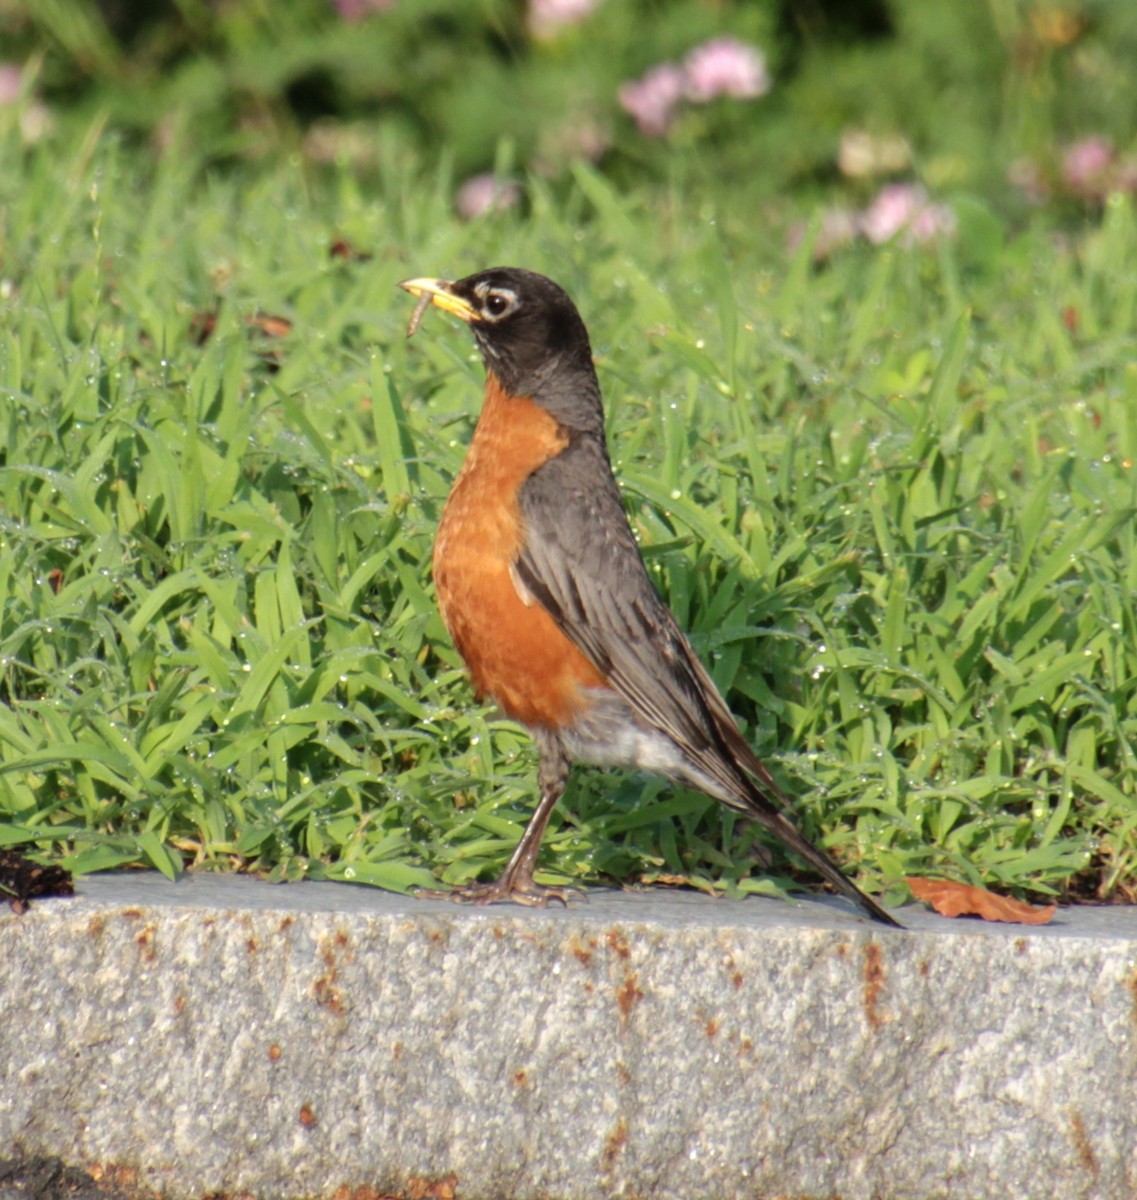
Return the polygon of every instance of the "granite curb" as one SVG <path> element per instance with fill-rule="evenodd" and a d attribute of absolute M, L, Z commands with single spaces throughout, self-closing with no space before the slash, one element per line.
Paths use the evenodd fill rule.
<path fill-rule="evenodd" d="M 470 909 L 343 884 L 271 885 L 243 877 L 117 875 L 81 879 L 76 898 L 38 901 L 26 915 L 0 917 L 0 1159 L 54 1160 L 176 1200 L 243 1195 L 263 1200 L 392 1195 L 559 1200 L 808 1197 L 848 1200 L 1007 1200 L 1008 1196 L 1128 1200 L 1137 1195 L 1137 909 L 1067 909 L 1041 929 L 947 920 L 906 908 L 902 933 L 868 923 L 839 901 L 724 900 L 664 890 L 593 894 L 566 910 Z"/>

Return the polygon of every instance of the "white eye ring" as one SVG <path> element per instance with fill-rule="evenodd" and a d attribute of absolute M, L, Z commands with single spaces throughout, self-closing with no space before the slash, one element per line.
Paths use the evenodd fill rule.
<path fill-rule="evenodd" d="M 477 290 L 481 301 L 480 314 L 484 319 L 491 321 L 498 321 L 511 313 L 517 308 L 518 300 L 516 293 L 508 288 L 492 288 L 487 285 L 481 285 Z"/>

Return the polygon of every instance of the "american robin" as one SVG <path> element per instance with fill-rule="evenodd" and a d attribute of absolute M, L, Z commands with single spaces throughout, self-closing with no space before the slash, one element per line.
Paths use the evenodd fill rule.
<path fill-rule="evenodd" d="M 649 578 L 625 514 L 606 448 L 602 402 L 586 327 L 568 294 L 546 277 L 518 268 L 494 268 L 454 281 L 417 277 L 399 285 L 420 300 L 407 335 L 430 303 L 468 323 L 487 368 L 484 402 L 469 449 L 444 508 L 433 552 L 433 575 L 441 614 L 478 692 L 527 727 L 539 750 L 539 803 L 503 874 L 494 882 L 468 885 L 447 894 L 476 904 L 507 900 L 536 905 L 567 900 L 567 890 L 538 885 L 532 877 L 542 836 L 574 763 L 647 769 L 699 789 L 766 827 L 873 918 L 892 927 L 898 922 L 863 893 L 779 811 L 789 803 L 741 734 L 725 702 Z"/>

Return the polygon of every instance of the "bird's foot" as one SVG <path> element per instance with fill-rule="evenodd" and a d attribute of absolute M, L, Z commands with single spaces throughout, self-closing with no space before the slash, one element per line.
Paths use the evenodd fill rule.
<path fill-rule="evenodd" d="M 417 897 L 433 899 L 444 899 L 463 904 L 482 905 L 510 902 L 533 907 L 546 907 L 552 902 L 558 902 L 567 908 L 571 898 L 587 901 L 585 893 L 580 889 L 572 887 L 550 887 L 537 884 L 531 876 L 518 874 L 512 878 L 507 874 L 492 882 L 465 884 L 446 891 L 433 889 L 418 889 L 415 893 Z"/>

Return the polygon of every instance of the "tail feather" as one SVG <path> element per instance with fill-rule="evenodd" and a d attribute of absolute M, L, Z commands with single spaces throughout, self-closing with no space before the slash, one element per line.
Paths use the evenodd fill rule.
<path fill-rule="evenodd" d="M 840 869 L 829 856 L 811 843 L 788 819 L 770 805 L 768 801 L 756 791 L 748 808 L 756 820 L 778 837 L 838 891 L 852 901 L 874 920 L 894 928 L 904 927 L 871 898 L 859 889 Z"/>
<path fill-rule="evenodd" d="M 780 809 L 792 810 L 791 804 L 778 787 L 769 771 L 744 738 L 727 706 L 694 653 L 689 651 L 692 670 L 703 683 L 703 698 L 712 727 L 719 737 L 718 752 L 709 748 L 702 752 L 700 766 L 725 787 L 718 794 L 722 799 L 745 812 L 777 836 L 809 864 L 838 891 L 854 902 L 872 919 L 891 927 L 902 928 L 899 922 L 849 880 L 829 856 L 809 842 Z"/>

